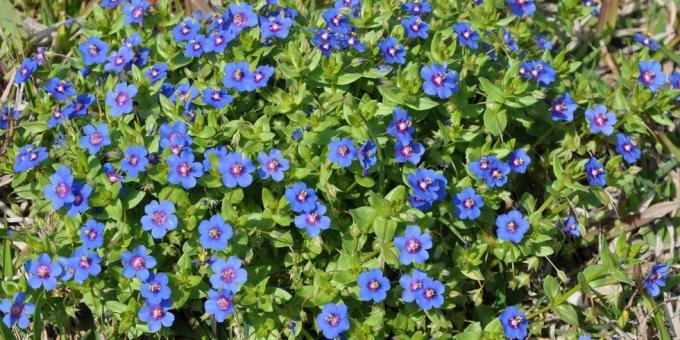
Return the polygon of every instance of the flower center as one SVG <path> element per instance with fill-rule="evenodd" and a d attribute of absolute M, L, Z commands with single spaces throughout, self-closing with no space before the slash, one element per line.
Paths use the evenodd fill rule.
<path fill-rule="evenodd" d="M 191 171 L 191 165 L 190 163 L 182 162 L 178 167 L 177 172 L 178 172 L 180 176 L 185 177 L 189 175 Z"/>
<path fill-rule="evenodd" d="M 118 93 L 115 100 L 118 106 L 122 106 L 128 103 L 129 99 L 129 98 L 128 94 L 124 92 L 119 92 L 121 93 Z"/>
<path fill-rule="evenodd" d="M 497 169 L 493 169 L 491 172 L 492 177 L 493 177 L 497 179 L 501 179 L 503 176 L 503 174 Z"/>
<path fill-rule="evenodd" d="M 51 271 L 49 266 L 44 264 L 42 264 L 38 266 L 37 271 L 37 276 L 40 278 L 44 279 L 49 277 L 50 271 Z"/>
<path fill-rule="evenodd" d="M 60 93 L 64 93 L 65 91 L 65 89 L 62 83 L 61 82 L 58 86 L 57 84 L 56 91 Z"/>
<path fill-rule="evenodd" d="M 233 79 L 239 81 L 237 80 L 241 80 L 243 77 L 243 72 L 239 69 L 238 69 L 234 71 L 233 75 Z"/>
<path fill-rule="evenodd" d="M 508 323 L 511 327 L 515 329 L 519 328 L 520 325 L 522 321 L 522 317 L 520 316 L 515 316 L 508 321 Z"/>
<path fill-rule="evenodd" d="M 166 219 L 166 213 L 163 211 L 157 211 L 153 213 L 152 217 L 152 221 L 155 225 L 160 226 L 164 224 Z"/>
<path fill-rule="evenodd" d="M 420 189 L 424 191 L 427 190 L 428 186 L 432 183 L 432 179 L 430 178 L 426 178 L 424 179 L 419 181 L 418 185 Z"/>
<path fill-rule="evenodd" d="M 307 214 L 306 220 L 308 224 L 313 225 L 314 225 L 318 222 L 319 218 L 319 217 L 318 213 L 314 212 L 310 212 L 312 213 Z"/>
<path fill-rule="evenodd" d="M 507 227 L 508 231 L 513 232 L 515 232 L 517 230 L 517 226 L 515 222 L 513 221 L 511 221 L 507 223 Z"/>
<path fill-rule="evenodd" d="M 144 9 L 141 7 L 135 7 L 132 12 L 132 14 L 134 18 L 138 18 L 142 17 L 144 13 Z"/>
<path fill-rule="evenodd" d="M 91 240 L 95 240 L 98 236 L 98 234 L 96 230 L 95 229 L 91 229 L 87 231 L 87 237 Z"/>
<path fill-rule="evenodd" d="M 308 194 L 305 190 L 301 190 L 296 196 L 297 201 L 298 201 L 302 203 L 306 202 L 306 197 L 307 199 Z"/>
<path fill-rule="evenodd" d="M 70 191 L 68 187 L 65 183 L 60 183 L 58 184 L 57 184 L 54 190 L 60 198 L 64 198 L 69 192 Z"/>
<path fill-rule="evenodd" d="M 100 50 L 99 49 L 97 46 L 93 45 L 89 45 L 88 50 L 89 55 L 93 57 L 97 56 L 98 55 Z"/>
<path fill-rule="evenodd" d="M 217 101 L 221 99 L 222 99 L 221 93 L 218 91 L 216 91 L 212 93 L 211 98 L 212 99 L 215 101 Z"/>
<path fill-rule="evenodd" d="M 516 167 L 520 166 L 524 164 L 524 160 L 522 158 L 518 157 L 514 159 L 513 160 L 513 165 Z"/>
<path fill-rule="evenodd" d="M 154 281 L 150 283 L 148 288 L 150 292 L 155 293 L 160 292 L 161 288 L 161 284 L 158 281 Z"/>
<path fill-rule="evenodd" d="M 81 193 L 79 191 L 78 193 L 74 193 L 74 200 L 73 205 L 78 206 L 83 202 L 83 197 Z"/>
<path fill-rule="evenodd" d="M 463 206 L 468 209 L 470 209 L 474 207 L 475 206 L 475 202 L 472 198 L 468 198 L 463 201 Z"/>
<path fill-rule="evenodd" d="M 406 248 L 409 253 L 414 254 L 412 253 L 417 253 L 420 249 L 421 248 L 421 244 L 419 240 L 415 239 L 409 239 L 406 243 Z"/>
<path fill-rule="evenodd" d="M 468 30 L 467 30 L 462 33 L 462 34 L 465 39 L 469 39 L 471 35 L 471 32 Z"/>
<path fill-rule="evenodd" d="M 101 144 L 103 140 L 103 137 L 101 133 L 97 132 L 91 134 L 89 138 L 91 144 L 96 146 Z"/>
<path fill-rule="evenodd" d="M 412 155 L 414 150 L 413 149 L 410 145 L 408 145 L 401 148 L 400 153 L 404 156 L 408 157 Z"/>
<path fill-rule="evenodd" d="M 594 121 L 596 125 L 601 127 L 605 125 L 607 121 L 607 118 L 605 114 L 597 114 L 595 117 Z"/>
<path fill-rule="evenodd" d="M 422 288 L 422 282 L 419 280 L 414 280 L 410 283 L 409 287 L 411 291 L 416 291 Z"/>
<path fill-rule="evenodd" d="M 349 148 L 345 145 L 341 145 L 337 150 L 337 154 L 343 157 L 347 156 L 348 152 L 349 154 Z"/>
<path fill-rule="evenodd" d="M 151 316 L 154 320 L 159 320 L 163 317 L 165 313 L 162 308 L 163 307 L 157 306 L 154 307 L 153 306 L 150 312 Z"/>
<path fill-rule="evenodd" d="M 264 75 L 262 73 L 258 72 L 254 74 L 254 80 L 259 83 L 264 77 Z"/>
<path fill-rule="evenodd" d="M 217 304 L 220 310 L 228 310 L 231 306 L 231 301 L 227 298 L 223 296 L 217 300 Z"/>
<path fill-rule="evenodd" d="M 335 327 L 340 323 L 340 316 L 334 313 L 329 313 L 326 317 L 325 319 L 330 326 Z"/>
<path fill-rule="evenodd" d="M 420 26 L 421 22 L 422 21 L 418 20 L 413 24 L 411 26 L 412 31 L 417 32 L 420 30 Z"/>
<path fill-rule="evenodd" d="M 181 33 L 184 35 L 188 35 L 191 31 L 191 29 L 187 26 L 183 26 L 181 30 Z"/>
<path fill-rule="evenodd" d="M 215 227 L 210 228 L 208 232 L 209 237 L 214 240 L 219 239 L 222 233 L 221 229 L 217 226 L 213 226 Z"/>
<path fill-rule="evenodd" d="M 138 156 L 134 155 L 132 155 L 127 158 L 128 163 L 129 163 L 133 166 L 137 165 L 137 164 L 139 160 Z"/>
<path fill-rule="evenodd" d="M 202 46 L 199 42 L 195 42 L 193 45 L 193 50 L 195 51 L 199 51 L 202 47 Z"/>
<path fill-rule="evenodd" d="M 432 82 L 439 87 L 441 87 L 442 86 L 445 79 L 445 75 L 444 74 L 440 72 L 441 73 L 436 73 L 432 78 Z"/>
<path fill-rule="evenodd" d="M 134 269 L 136 270 L 140 270 L 144 268 L 145 266 L 145 259 L 141 256 L 134 256 L 131 260 L 131 264 Z"/>
<path fill-rule="evenodd" d="M 341 18 L 339 17 L 341 16 L 336 16 L 332 18 L 331 21 L 334 26 L 339 26 Z"/>
<path fill-rule="evenodd" d="M 118 66 L 124 64 L 125 59 L 121 56 L 116 56 L 114 59 L 114 64 Z"/>
<path fill-rule="evenodd" d="M 411 126 L 411 121 L 409 120 L 401 120 L 397 123 L 397 127 L 398 131 L 403 133 L 404 132 Z"/>
<path fill-rule="evenodd" d="M 436 291 L 432 288 L 426 288 L 423 293 L 424 297 L 428 299 L 428 300 L 434 298 L 436 295 Z"/>
<path fill-rule="evenodd" d="M 224 282 L 229 283 L 233 282 L 235 280 L 236 276 L 236 271 L 231 267 L 226 267 L 221 273 L 221 277 Z"/>
<path fill-rule="evenodd" d="M 633 147 L 630 143 L 627 143 L 623 145 L 623 149 L 627 152 L 631 151 Z"/>
<path fill-rule="evenodd" d="M 91 263 L 90 259 L 86 256 L 82 256 L 80 257 L 79 266 L 83 269 L 87 269 L 90 267 Z"/>
<path fill-rule="evenodd" d="M 267 162 L 267 168 L 271 171 L 269 172 L 274 172 L 274 171 L 278 170 L 279 164 L 278 160 L 272 159 Z"/>
<path fill-rule="evenodd" d="M 562 101 L 554 106 L 554 111 L 561 113 L 562 113 L 566 110 L 566 106 Z"/>
<path fill-rule="evenodd" d="M 655 77 L 655 73 L 652 71 L 647 71 L 642 73 L 642 76 L 644 83 L 648 85 L 652 83 Z"/>
<path fill-rule="evenodd" d="M 394 57 L 395 55 L 396 57 L 397 48 L 394 46 L 390 47 L 389 47 L 387 51 L 388 51 L 388 54 Z"/>
<path fill-rule="evenodd" d="M 275 22 L 270 25 L 270 30 L 273 32 L 277 32 L 283 27 L 277 22 Z"/>
<path fill-rule="evenodd" d="M 234 15 L 233 21 L 235 25 L 240 27 L 241 26 L 246 23 L 246 17 L 244 13 L 236 13 L 238 14 Z"/>
<path fill-rule="evenodd" d="M 369 280 L 368 286 L 369 290 L 373 291 L 377 291 L 381 286 L 378 280 L 371 280 L 370 282 Z"/>
<path fill-rule="evenodd" d="M 243 165 L 240 163 L 236 163 L 232 165 L 230 169 L 230 173 L 234 176 L 240 176 L 243 172 Z"/>
<path fill-rule="evenodd" d="M 10 315 L 17 317 L 21 315 L 23 313 L 24 305 L 25 304 L 20 303 L 16 303 L 12 305 L 10 311 Z"/>

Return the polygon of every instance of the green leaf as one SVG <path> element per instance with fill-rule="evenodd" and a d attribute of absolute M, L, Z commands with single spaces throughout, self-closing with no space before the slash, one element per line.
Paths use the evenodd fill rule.
<path fill-rule="evenodd" d="M 543 284 L 543 288 L 546 295 L 551 302 L 559 295 L 560 288 L 559 283 L 553 276 L 548 276 L 544 279 Z"/>
<path fill-rule="evenodd" d="M 484 113 L 483 119 L 484 121 L 484 125 L 493 135 L 498 136 L 503 132 L 507 125 L 507 118 L 506 114 L 504 110 L 497 111 L 493 110 L 487 108 L 487 109 Z"/>
<path fill-rule="evenodd" d="M 559 318 L 565 322 L 575 326 L 579 326 L 578 314 L 573 306 L 567 304 L 563 304 L 553 308 L 552 310 Z"/>
<path fill-rule="evenodd" d="M 479 79 L 480 85 L 483 91 L 486 95 L 487 101 L 491 101 L 499 103 L 503 103 L 505 99 L 505 95 L 502 90 L 489 80 L 483 77 Z"/>
<path fill-rule="evenodd" d="M 465 340 L 470 339 L 479 339 L 481 338 L 482 330 L 481 326 L 479 322 L 473 322 L 465 328 L 465 330 L 461 333 L 455 336 L 455 339 Z"/>

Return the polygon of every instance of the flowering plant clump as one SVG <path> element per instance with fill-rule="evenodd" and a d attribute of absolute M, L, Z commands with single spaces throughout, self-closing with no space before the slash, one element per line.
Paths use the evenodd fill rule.
<path fill-rule="evenodd" d="M 79 7 L 76 1 L 55 13 L 68 19 L 50 26 L 55 31 L 26 45 L 30 55 L 11 64 L 0 99 L 0 183 L 2 284 L 0 309 L 2 338 L 74 335 L 132 339 L 152 334 L 168 338 L 393 338 L 521 339 L 546 336 L 574 339 L 621 336 L 668 339 L 680 337 L 671 301 L 678 292 L 677 253 L 680 200 L 680 135 L 680 81 L 673 39 L 637 34 L 624 38 L 625 51 L 606 50 L 607 42 L 615 37 L 616 12 L 596 1 L 568 1 L 553 5 L 524 0 L 458 2 L 342 0 L 332 2 L 265 0 L 217 5 L 221 2 L 157 0 L 103 0 Z M 0 44 L 0 57 L 16 47 Z"/>

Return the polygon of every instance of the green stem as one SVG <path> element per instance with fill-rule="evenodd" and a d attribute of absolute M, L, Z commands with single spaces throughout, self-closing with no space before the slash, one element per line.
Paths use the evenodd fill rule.
<path fill-rule="evenodd" d="M 577 284 L 572 288 L 568 291 L 560 296 L 556 299 L 550 304 L 546 306 L 535 312 L 529 314 L 527 317 L 528 320 L 548 311 L 551 309 L 561 305 L 571 296 L 575 293 L 581 290 L 581 284 Z"/>

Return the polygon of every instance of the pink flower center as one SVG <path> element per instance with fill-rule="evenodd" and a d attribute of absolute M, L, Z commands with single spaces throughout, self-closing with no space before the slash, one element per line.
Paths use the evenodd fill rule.
<path fill-rule="evenodd" d="M 238 177 L 238 176 L 242 175 L 243 171 L 243 165 L 239 163 L 236 163 L 232 165 L 230 169 L 230 173 L 234 176 Z"/>
<path fill-rule="evenodd" d="M 463 206 L 468 209 L 470 209 L 475 206 L 475 202 L 472 198 L 468 198 L 463 201 Z"/>
<path fill-rule="evenodd" d="M 128 103 L 129 99 L 129 97 L 127 93 L 125 92 L 121 92 L 119 93 L 118 93 L 115 99 L 116 102 L 118 106 L 122 106 Z"/>
<path fill-rule="evenodd" d="M 491 172 L 491 176 L 497 179 L 501 179 L 503 176 L 503 174 L 497 169 L 493 169 Z"/>
<path fill-rule="evenodd" d="M 434 298 L 436 295 L 436 291 L 432 288 L 426 288 L 423 293 L 424 297 L 428 299 L 428 300 Z"/>
<path fill-rule="evenodd" d="M 411 121 L 409 120 L 399 120 L 397 124 L 397 129 L 398 131 L 403 133 L 404 132 L 411 126 Z"/>
<path fill-rule="evenodd" d="M 87 231 L 87 237 L 91 240 L 95 240 L 97 238 L 98 234 L 96 230 L 95 229 L 91 229 Z"/>
<path fill-rule="evenodd" d="M 89 268 L 91 264 L 90 259 L 86 256 L 82 256 L 80 257 L 79 266 L 83 269 L 87 269 Z"/>
<path fill-rule="evenodd" d="M 118 66 L 124 64 L 125 60 L 126 59 L 121 56 L 116 56 L 114 59 L 114 64 Z"/>
<path fill-rule="evenodd" d="M 191 165 L 190 163 L 182 162 L 178 167 L 177 171 L 180 176 L 185 177 L 189 175 L 191 171 Z"/>
<path fill-rule="evenodd" d="M 345 157 L 349 152 L 349 148 L 345 145 L 341 145 L 337 150 L 337 154 L 343 157 Z"/>
<path fill-rule="evenodd" d="M 441 87 L 442 86 L 445 79 L 445 75 L 442 73 L 435 73 L 437 74 L 433 75 L 431 79 L 434 84 L 439 87 Z"/>
<path fill-rule="evenodd" d="M 329 313 L 326 317 L 325 319 L 328 324 L 334 327 L 336 327 L 340 322 L 340 316 L 334 313 Z"/>
<path fill-rule="evenodd" d="M 601 127 L 605 125 L 607 121 L 607 118 L 605 114 L 596 114 L 594 121 L 597 126 Z"/>
<path fill-rule="evenodd" d="M 135 7 L 132 12 L 132 14 L 134 18 L 138 18 L 142 16 L 143 16 L 144 12 L 143 8 L 139 7 Z"/>
<path fill-rule="evenodd" d="M 415 239 L 408 239 L 406 243 L 406 249 L 410 254 L 416 253 L 420 250 L 421 246 L 421 244 L 419 240 Z"/>
<path fill-rule="evenodd" d="M 220 310 L 228 310 L 231 306 L 231 301 L 225 297 L 223 296 L 217 300 L 217 304 Z"/>
<path fill-rule="evenodd" d="M 418 184 L 419 188 L 424 191 L 425 190 L 427 190 L 428 186 L 432 183 L 432 179 L 430 178 L 426 178 L 424 179 L 419 181 Z"/>
<path fill-rule="evenodd" d="M 516 316 L 509 319 L 508 323 L 510 326 L 511 327 L 515 329 L 519 328 L 520 325 L 522 321 L 522 317 L 520 316 Z"/>
<path fill-rule="evenodd" d="M 633 147 L 630 143 L 627 143 L 623 145 L 623 149 L 627 152 L 631 151 Z"/>
<path fill-rule="evenodd" d="M 234 71 L 233 75 L 233 79 L 239 81 L 237 80 L 241 80 L 243 77 L 243 72 L 239 69 L 238 69 Z"/>
<path fill-rule="evenodd" d="M 166 213 L 162 211 L 157 211 L 153 213 L 152 217 L 152 221 L 155 225 L 160 226 L 164 224 L 165 224 L 166 218 Z"/>
<path fill-rule="evenodd" d="M 270 30 L 273 32 L 277 32 L 283 27 L 277 22 L 275 22 L 270 25 Z"/>
<path fill-rule="evenodd" d="M 412 147 L 409 145 L 408 145 L 401 148 L 400 152 L 403 156 L 408 157 L 412 155 L 414 151 Z"/>
<path fill-rule="evenodd" d="M 513 165 L 516 167 L 520 166 L 524 164 L 524 160 L 522 158 L 518 157 L 517 157 L 513 159 Z"/>
<path fill-rule="evenodd" d="M 310 212 L 312 213 L 308 213 L 306 219 L 307 223 L 311 225 L 315 225 L 318 221 L 319 220 L 319 216 L 318 213 L 314 212 Z"/>
<path fill-rule="evenodd" d="M 208 232 L 209 237 L 214 240 L 219 239 L 222 233 L 221 229 L 219 227 L 215 226 L 211 228 L 210 228 Z"/>
<path fill-rule="evenodd" d="M 36 271 L 38 277 L 44 279 L 49 277 L 50 272 L 50 268 L 48 265 L 42 264 L 40 265 L 39 265 Z"/>
<path fill-rule="evenodd" d="M 94 133 L 89 136 L 89 140 L 91 144 L 96 146 L 101 144 L 103 141 L 103 137 L 101 133 L 97 132 Z"/>
<path fill-rule="evenodd" d="M 279 163 L 277 160 L 273 159 L 272 159 L 267 162 L 267 168 L 268 168 L 270 172 L 272 172 L 276 171 L 279 167 Z"/>
<path fill-rule="evenodd" d="M 128 163 L 129 163 L 133 166 L 137 165 L 139 159 L 136 155 L 132 155 L 127 158 Z"/>
<path fill-rule="evenodd" d="M 233 23 L 237 26 L 239 27 L 245 24 L 246 20 L 246 17 L 244 13 L 238 13 L 234 15 L 233 19 Z"/>
<path fill-rule="evenodd" d="M 381 286 L 378 280 L 371 280 L 370 282 L 369 280 L 368 286 L 369 290 L 373 291 L 377 291 Z"/>
<path fill-rule="evenodd" d="M 19 316 L 22 314 L 23 314 L 24 305 L 21 303 L 16 303 L 11 306 L 10 313 L 13 316 Z"/>
<path fill-rule="evenodd" d="M 152 306 L 150 313 L 151 317 L 155 320 L 159 320 L 163 317 L 165 313 L 162 308 L 163 307 L 157 306 L 153 307 Z"/>
<path fill-rule="evenodd" d="M 69 192 L 70 191 L 68 187 L 65 183 L 61 183 L 57 184 L 54 190 L 56 193 L 60 198 L 64 198 Z"/>
<path fill-rule="evenodd" d="M 236 277 L 236 271 L 231 267 L 227 267 L 222 271 L 220 277 L 221 275 L 222 280 L 227 283 L 230 283 L 234 281 Z"/>
<path fill-rule="evenodd" d="M 221 93 L 218 91 L 214 91 L 211 96 L 211 99 L 215 101 L 217 101 L 221 99 L 222 99 Z"/>
<path fill-rule="evenodd" d="M 140 270 L 144 268 L 145 266 L 145 259 L 141 256 L 134 256 L 133 258 L 132 256 L 131 263 L 132 267 L 136 270 Z"/>
<path fill-rule="evenodd" d="M 423 286 L 421 281 L 419 280 L 414 280 L 410 283 L 409 287 L 411 291 L 415 291 L 419 290 Z"/>
<path fill-rule="evenodd" d="M 301 190 L 296 196 L 296 199 L 300 202 L 304 203 L 306 200 L 308 194 L 307 193 L 305 190 Z"/>
<path fill-rule="evenodd" d="M 517 226 L 515 222 L 513 221 L 511 221 L 507 223 L 507 230 L 511 232 L 515 232 L 517 230 Z"/>
<path fill-rule="evenodd" d="M 161 289 L 161 285 L 158 281 L 154 281 L 149 284 L 149 288 L 148 288 L 150 292 L 155 293 L 159 292 Z"/>
<path fill-rule="evenodd" d="M 89 45 L 88 48 L 88 52 L 90 56 L 94 57 L 98 55 L 100 50 L 99 49 L 97 46 L 93 45 Z"/>

